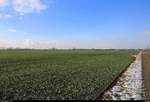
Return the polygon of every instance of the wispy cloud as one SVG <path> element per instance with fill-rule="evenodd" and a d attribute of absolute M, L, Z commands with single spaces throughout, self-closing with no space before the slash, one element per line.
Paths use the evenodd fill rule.
<path fill-rule="evenodd" d="M 11 33 L 17 32 L 17 30 L 13 28 L 9 29 L 8 28 L 8 32 L 13 32 Z"/>
<path fill-rule="evenodd" d="M 8 19 L 14 17 L 12 15 L 8 14 L 0 14 L 0 19 Z"/>
<path fill-rule="evenodd" d="M 38 13 L 42 11 L 47 9 L 48 8 L 46 4 L 45 4 L 43 0 L 0 0 L 0 7 L 6 7 L 11 9 L 16 12 L 20 15 L 30 14 L 31 13 Z"/>
<path fill-rule="evenodd" d="M 90 48 L 106 49 L 117 48 L 121 49 L 138 48 L 145 48 L 146 43 L 143 41 L 146 39 L 142 39 L 141 42 L 137 41 L 129 41 L 125 43 L 119 43 L 122 41 L 117 41 L 114 39 L 104 39 L 90 40 L 86 40 L 82 39 L 74 40 L 65 39 L 57 40 L 39 39 L 25 37 L 25 38 L 14 39 L 10 38 L 0 38 L 0 48 L 23 48 L 40 49 L 46 49 L 53 48 L 66 49 L 79 48 L 92 49 Z M 147 44 L 149 41 L 150 40 L 147 40 Z"/>
<path fill-rule="evenodd" d="M 27 14 L 30 13 L 37 13 L 42 11 L 46 9 L 48 7 L 41 1 L 43 0 L 14 0 L 13 3 L 13 9 L 21 15 Z"/>
<path fill-rule="evenodd" d="M 50 48 L 57 47 L 57 45 L 61 45 L 61 42 L 56 40 L 48 40 L 42 39 L 44 40 L 39 40 L 28 38 L 14 39 L 8 39 L 2 38 L 4 39 L 0 39 L 0 48 L 25 48 L 40 49 L 46 49 Z"/>

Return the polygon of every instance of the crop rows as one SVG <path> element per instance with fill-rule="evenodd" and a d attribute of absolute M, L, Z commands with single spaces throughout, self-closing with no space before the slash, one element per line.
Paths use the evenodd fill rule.
<path fill-rule="evenodd" d="M 134 51 L 0 51 L 0 100 L 10 100 L 19 99 L 23 100 L 30 99 L 68 99 L 95 99 L 113 80 L 125 67 L 127 65 L 132 61 L 131 55 L 138 53 Z"/>

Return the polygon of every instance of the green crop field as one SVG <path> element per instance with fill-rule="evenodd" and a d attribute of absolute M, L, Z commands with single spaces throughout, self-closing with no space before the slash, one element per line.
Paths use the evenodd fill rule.
<path fill-rule="evenodd" d="M 44 99 L 95 99 L 113 80 L 129 63 L 131 63 L 132 59 L 131 55 L 138 53 L 135 51 L 0 51 L 0 100 L 14 100 L 19 99 L 23 100 L 30 99 L 37 99 L 35 100 Z"/>

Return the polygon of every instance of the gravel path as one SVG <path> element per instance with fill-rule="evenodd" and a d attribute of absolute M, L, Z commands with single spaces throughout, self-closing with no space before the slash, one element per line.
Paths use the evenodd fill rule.
<path fill-rule="evenodd" d="M 141 53 L 139 53 L 136 57 L 136 59 L 129 67 L 126 72 L 124 72 L 117 82 L 115 86 L 112 87 L 112 88 L 105 92 L 102 99 L 105 100 L 132 100 L 130 99 L 135 100 L 139 100 L 143 99 L 144 96 L 141 95 L 143 95 L 142 84 L 142 70 L 141 65 L 142 67 L 141 60 Z"/>

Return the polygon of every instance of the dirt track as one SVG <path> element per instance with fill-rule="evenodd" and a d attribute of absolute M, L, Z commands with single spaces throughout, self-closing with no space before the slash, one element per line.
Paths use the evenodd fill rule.
<path fill-rule="evenodd" d="M 143 70 L 143 74 L 144 84 L 143 82 L 145 89 L 145 93 L 146 99 L 150 100 L 150 51 L 148 52 L 149 51 L 144 51 L 142 54 L 142 64 Z"/>

